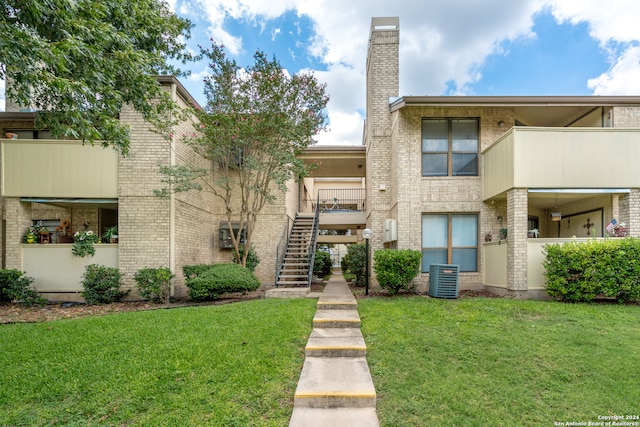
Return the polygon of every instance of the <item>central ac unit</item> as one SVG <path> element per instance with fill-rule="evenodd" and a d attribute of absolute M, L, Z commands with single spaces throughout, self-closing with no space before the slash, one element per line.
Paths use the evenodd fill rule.
<path fill-rule="evenodd" d="M 458 298 L 459 265 L 443 264 L 431 264 L 430 267 L 429 286 L 429 290 L 428 294 L 433 297 L 440 298 Z"/>

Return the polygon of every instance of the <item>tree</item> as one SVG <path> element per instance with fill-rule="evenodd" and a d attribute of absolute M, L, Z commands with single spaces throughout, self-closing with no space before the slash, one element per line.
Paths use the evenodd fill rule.
<path fill-rule="evenodd" d="M 123 105 L 129 104 L 151 122 L 156 122 L 172 105 L 168 95 L 164 93 L 154 75 L 159 74 L 185 74 L 168 63 L 171 59 L 184 62 L 192 57 L 185 50 L 184 40 L 190 36 L 191 23 L 173 14 L 164 0 L 105 0 L 101 1 L 79 0 L 0 0 L 0 78 L 10 78 L 6 96 L 21 105 L 29 106 L 38 112 L 35 125 L 38 129 L 49 128 L 54 136 L 80 139 L 87 144 L 101 141 L 104 146 L 112 146 L 127 155 L 130 138 L 127 127 L 119 121 L 118 115 Z"/>
<path fill-rule="evenodd" d="M 259 49 L 254 56 L 254 64 L 244 68 L 239 67 L 235 61 L 226 57 L 223 46 L 212 42 L 212 49 L 202 49 L 201 53 L 209 60 L 211 74 L 205 80 L 206 105 L 204 109 L 193 108 L 191 112 L 197 132 L 183 140 L 201 156 L 212 161 L 213 171 L 198 169 L 188 165 L 160 168 L 170 186 L 156 193 L 160 195 L 193 189 L 210 191 L 223 203 L 229 228 L 232 222 L 239 223 L 238 233 L 232 232 L 231 237 L 237 260 L 244 266 L 250 251 L 240 254 L 240 234 L 246 226 L 246 247 L 251 247 L 254 228 L 258 215 L 266 203 L 273 203 L 278 190 L 286 192 L 286 182 L 307 175 L 307 168 L 298 157 L 312 142 L 312 137 L 325 128 L 327 96 L 324 85 L 319 83 L 313 75 L 301 73 L 289 75 L 275 57 L 271 60 Z"/>

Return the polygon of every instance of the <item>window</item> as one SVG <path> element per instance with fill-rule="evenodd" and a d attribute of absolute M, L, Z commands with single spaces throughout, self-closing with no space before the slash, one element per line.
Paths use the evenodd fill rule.
<path fill-rule="evenodd" d="M 429 272 L 431 263 L 440 264 L 459 264 L 461 272 L 474 272 L 478 270 L 478 216 L 474 214 L 423 214 L 422 219 L 422 272 Z"/>
<path fill-rule="evenodd" d="M 232 249 L 233 247 L 232 239 L 231 234 L 233 232 L 235 236 L 239 236 L 239 244 L 242 245 L 246 242 L 246 224 L 244 224 L 241 234 L 239 223 L 235 222 L 231 222 L 231 229 L 229 228 L 229 224 L 225 221 L 220 221 L 219 226 L 219 248 L 224 249 Z"/>
<path fill-rule="evenodd" d="M 423 119 L 422 124 L 422 176 L 478 176 L 478 119 Z"/>

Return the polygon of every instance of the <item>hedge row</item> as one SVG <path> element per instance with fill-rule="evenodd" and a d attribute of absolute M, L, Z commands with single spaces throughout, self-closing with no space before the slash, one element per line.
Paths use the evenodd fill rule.
<path fill-rule="evenodd" d="M 187 279 L 185 283 L 189 290 L 189 295 L 191 299 L 197 301 L 214 299 L 225 293 L 241 292 L 243 293 L 256 291 L 260 285 L 260 282 L 253 272 L 239 264 L 231 263 L 221 264 L 186 266 L 183 267 L 183 273 Z"/>
<path fill-rule="evenodd" d="M 640 299 L 640 239 L 628 237 L 623 239 L 611 239 L 603 241 L 591 241 L 582 243 L 572 242 L 546 245 L 544 249 L 545 253 L 544 267 L 547 284 L 547 292 L 550 296 L 573 302 L 588 302 L 599 296 L 614 298 L 619 302 L 635 301 Z"/>

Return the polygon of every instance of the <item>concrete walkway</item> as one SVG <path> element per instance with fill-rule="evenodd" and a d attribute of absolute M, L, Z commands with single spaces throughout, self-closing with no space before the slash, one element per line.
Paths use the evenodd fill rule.
<path fill-rule="evenodd" d="M 316 314 L 313 320 L 313 329 L 305 349 L 305 360 L 294 397 L 294 407 L 289 427 L 323 427 L 327 426 L 378 427 L 379 423 L 376 412 L 376 394 L 366 359 L 366 346 L 360 330 L 360 320 L 357 310 L 357 302 L 339 270 L 333 274 L 322 293 L 309 295 L 319 295 Z"/>

